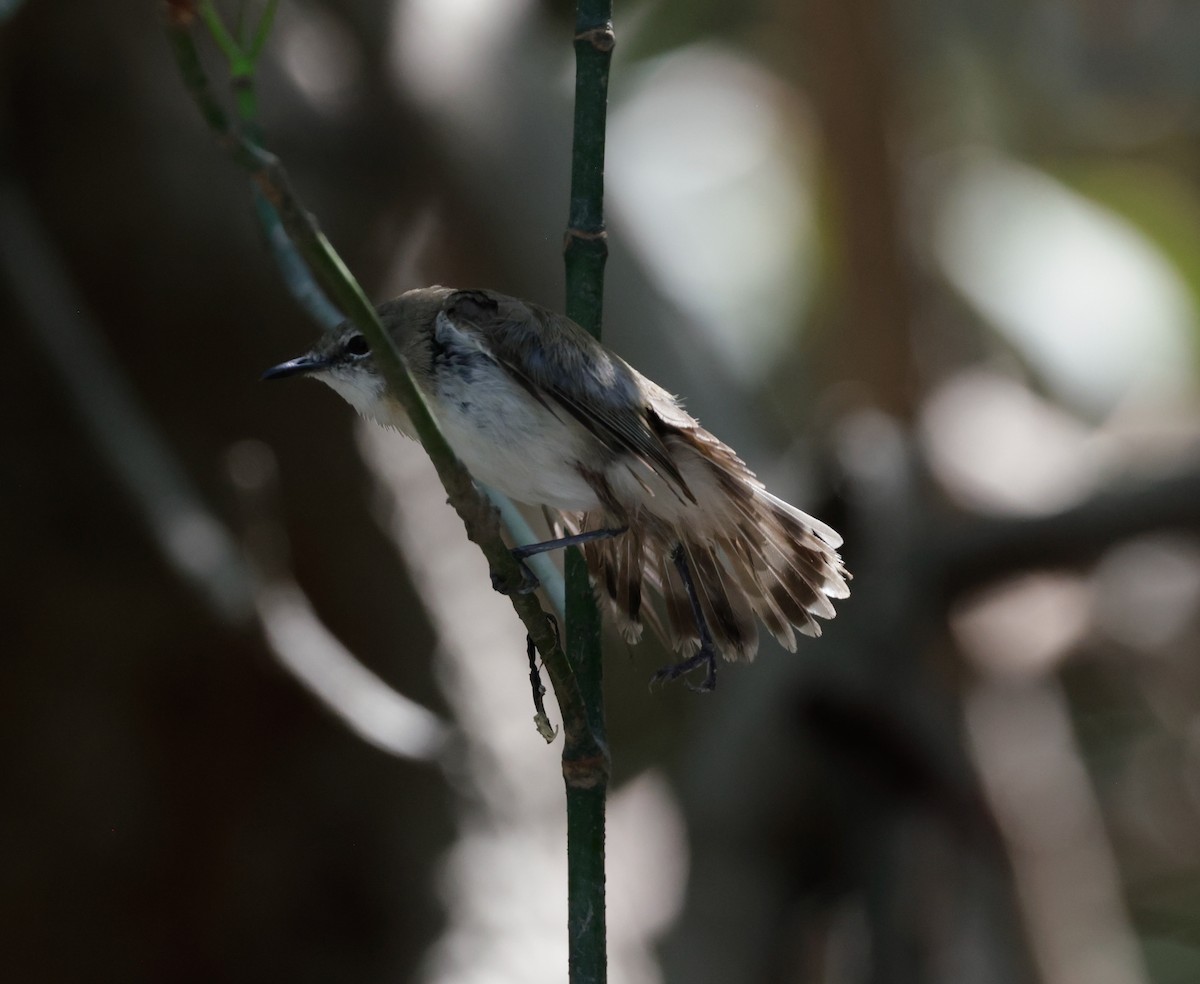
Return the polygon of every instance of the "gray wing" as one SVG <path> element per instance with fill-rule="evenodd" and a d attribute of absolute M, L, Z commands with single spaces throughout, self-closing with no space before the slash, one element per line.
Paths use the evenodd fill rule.
<path fill-rule="evenodd" d="M 678 494 L 694 503 L 696 499 L 672 459 L 662 436 L 674 429 L 649 407 L 644 380 L 629 365 L 605 348 L 570 319 L 540 307 L 492 291 L 466 290 L 449 294 L 442 308 L 445 316 L 457 331 L 474 336 L 475 342 L 522 387 L 553 414 L 557 406 L 572 416 L 610 451 L 635 456 L 663 478 Z"/>

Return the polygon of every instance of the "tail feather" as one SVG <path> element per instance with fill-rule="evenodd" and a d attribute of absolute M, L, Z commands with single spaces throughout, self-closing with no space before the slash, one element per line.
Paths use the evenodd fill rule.
<path fill-rule="evenodd" d="M 671 559 L 671 549 L 659 552 L 657 565 L 660 573 L 661 591 L 666 612 L 668 632 L 666 640 L 672 648 L 687 656 L 695 652 L 700 646 L 699 633 L 685 587 Z"/>
<path fill-rule="evenodd" d="M 634 644 L 640 641 L 643 629 L 642 620 L 642 589 L 645 554 L 640 532 L 634 527 L 617 537 L 591 541 L 583 545 L 585 563 L 594 580 L 602 581 L 608 612 L 627 643 Z M 564 525 L 573 532 L 604 528 L 601 517 L 594 514 L 585 514 L 581 521 L 575 522 L 569 517 L 564 517 Z"/>
<path fill-rule="evenodd" d="M 738 584 L 742 586 L 754 611 L 774 637 L 790 652 L 796 652 L 796 639 L 790 622 L 768 593 L 763 591 L 761 580 L 755 573 L 744 546 L 726 537 L 720 537 L 719 544 L 723 555 L 734 570 L 733 575 Z"/>
<path fill-rule="evenodd" d="M 843 545 L 843 538 L 833 528 L 805 513 L 759 486 L 758 495 L 769 502 L 775 509 L 779 516 L 794 523 L 797 531 L 814 535 L 835 550 Z"/>
<path fill-rule="evenodd" d="M 849 592 L 843 579 L 847 575 L 835 550 L 804 524 L 804 519 L 820 525 L 840 544 L 841 538 L 830 528 L 768 493 L 760 493 L 767 503 L 765 508 L 757 497 L 749 503 L 735 503 L 745 522 L 738 528 L 742 541 L 757 554 L 773 579 L 786 582 L 790 591 L 804 608 L 826 618 L 833 618 L 835 613 L 829 597 L 847 597 Z"/>
<path fill-rule="evenodd" d="M 833 600 L 847 597 L 849 576 L 837 551 L 843 540 L 834 530 L 767 491 L 734 452 L 698 426 L 669 435 L 667 442 L 697 500 L 696 504 L 661 503 L 650 494 L 637 503 L 616 502 L 608 489 L 606 510 L 563 516 L 564 525 L 575 530 L 626 524 L 630 530 L 620 537 L 592 542 L 585 551 L 588 567 L 612 616 L 628 641 L 636 641 L 645 621 L 686 657 L 696 651 L 701 639 L 687 592 L 671 558 L 676 548 L 682 546 L 706 623 L 720 652 L 729 660 L 752 660 L 758 647 L 757 616 L 782 646 L 795 652 L 797 632 L 814 638 L 822 633 L 819 620 L 835 616 Z M 645 583 L 661 596 L 665 619 L 642 603 Z"/>
<path fill-rule="evenodd" d="M 644 549 L 640 532 L 636 529 L 631 529 L 619 540 L 619 546 L 624 548 L 621 560 L 623 577 L 619 583 L 620 588 L 616 600 L 618 607 L 622 609 L 633 624 L 640 624 L 644 562 Z"/>
<path fill-rule="evenodd" d="M 724 565 L 711 546 L 686 538 L 683 542 L 691 573 L 711 632 L 720 649 L 731 659 L 752 659 L 758 647 L 758 633 L 751 601 L 744 587 L 731 577 L 732 571 Z"/>

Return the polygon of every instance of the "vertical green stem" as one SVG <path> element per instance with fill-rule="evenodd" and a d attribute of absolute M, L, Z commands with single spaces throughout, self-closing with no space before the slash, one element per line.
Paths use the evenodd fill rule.
<path fill-rule="evenodd" d="M 582 694 L 592 734 L 599 740 L 603 759 L 597 762 L 594 749 L 575 749 L 567 741 L 563 755 L 568 825 L 568 897 L 569 979 L 572 984 L 603 984 L 606 980 L 606 943 L 604 845 L 608 768 L 603 700 L 600 619 L 582 555 L 577 549 L 570 549 L 566 559 L 567 652 Z M 613 45 L 612 0 L 578 0 L 575 37 L 576 79 L 570 210 L 564 249 L 568 316 L 599 339 L 602 319 L 603 275 L 607 249 L 603 212 L 603 179 L 608 78 Z M 581 750 L 590 754 L 590 762 L 581 761 Z"/>
<path fill-rule="evenodd" d="M 567 284 L 567 315 L 598 338 L 602 320 L 603 270 L 608 255 L 603 210 L 603 186 L 608 78 L 614 39 L 611 20 L 612 0 L 578 0 L 575 46 L 577 64 L 569 221 L 564 252 Z"/>
<path fill-rule="evenodd" d="M 606 980 L 605 844 L 605 813 L 608 773 L 607 754 L 599 762 L 594 754 L 587 763 L 569 759 L 574 752 L 566 742 L 563 753 L 567 811 L 569 984 L 603 984 Z M 573 547 L 566 558 L 567 608 L 567 655 L 574 669 L 593 735 L 605 740 L 600 644 L 601 623 L 581 552 Z"/>

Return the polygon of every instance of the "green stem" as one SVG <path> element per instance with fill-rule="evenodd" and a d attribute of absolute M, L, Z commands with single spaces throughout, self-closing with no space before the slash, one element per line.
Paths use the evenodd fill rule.
<path fill-rule="evenodd" d="M 234 76 L 243 74 L 245 57 L 241 46 L 230 31 L 226 27 L 212 0 L 202 0 L 198 7 L 198 12 L 206 27 L 228 62 Z"/>
<path fill-rule="evenodd" d="M 256 63 L 258 58 L 262 51 L 272 28 L 279 0 L 268 0 L 262 16 L 256 29 L 255 34 L 249 46 L 246 50 L 249 58 Z"/>
<path fill-rule="evenodd" d="M 577 757 L 586 750 L 573 748 L 569 740 L 564 743 L 563 757 L 567 813 L 569 984 L 602 984 L 606 979 L 605 842 L 606 800 L 609 766 L 608 756 Z M 579 682 L 592 733 L 606 740 L 602 692 L 601 623 L 582 552 L 571 547 L 566 558 L 567 652 Z"/>
<path fill-rule="evenodd" d="M 606 980 L 605 848 L 605 803 L 610 765 L 607 753 L 603 699 L 600 618 L 582 554 L 572 547 L 566 557 L 566 600 L 567 650 L 578 679 L 591 734 L 598 738 L 602 756 L 593 756 L 565 741 L 563 756 L 568 818 L 568 901 L 569 975 L 570 984 L 603 984 Z M 576 78 L 570 209 L 564 250 L 568 316 L 599 339 L 603 306 L 603 279 L 607 250 L 603 211 L 603 180 L 608 76 L 614 42 L 611 0 L 578 0 L 575 36 Z"/>
<path fill-rule="evenodd" d="M 249 136 L 256 141 L 260 141 L 257 120 L 257 102 L 255 82 L 258 61 L 275 16 L 277 0 L 269 0 L 256 27 L 253 39 L 248 43 L 241 40 L 245 3 L 240 5 L 234 31 L 228 30 L 213 0 L 202 0 L 198 8 L 199 15 L 227 61 L 239 117 Z"/>
<path fill-rule="evenodd" d="M 575 39 L 576 63 L 575 118 L 569 217 L 564 254 L 567 282 L 567 315 L 599 339 L 602 319 L 604 266 L 607 258 L 607 244 L 603 212 L 604 168 L 608 75 L 614 41 L 611 19 L 612 0 L 579 0 Z"/>

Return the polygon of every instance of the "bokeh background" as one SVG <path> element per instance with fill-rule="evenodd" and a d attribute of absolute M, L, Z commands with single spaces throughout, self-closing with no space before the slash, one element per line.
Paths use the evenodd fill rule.
<path fill-rule="evenodd" d="M 1200 478 L 1198 401 L 1200 7 L 1188 0 L 747 0 L 643 0 L 618 4 L 610 105 L 606 340 L 737 448 L 773 489 L 842 529 L 855 590 L 821 640 L 724 670 L 713 696 L 645 686 L 667 654 L 610 640 L 605 663 L 616 774 L 609 827 L 612 981 L 1182 984 L 1200 979 Z M 213 142 L 182 87 L 163 36 L 157 4 L 0 2 L 0 434 L 2 832 L 0 962 L 7 980 L 552 982 L 565 979 L 564 821 L 558 753 L 533 731 L 522 634 L 413 445 L 361 425 L 331 393 L 306 383 L 259 385 L 261 369 L 303 351 L 317 330 L 288 294 L 256 223 L 247 181 Z M 528 0 L 296 1 L 282 4 L 258 80 L 264 134 L 336 246 L 377 300 L 426 282 L 490 286 L 560 308 L 571 111 L 572 5 Z"/>

